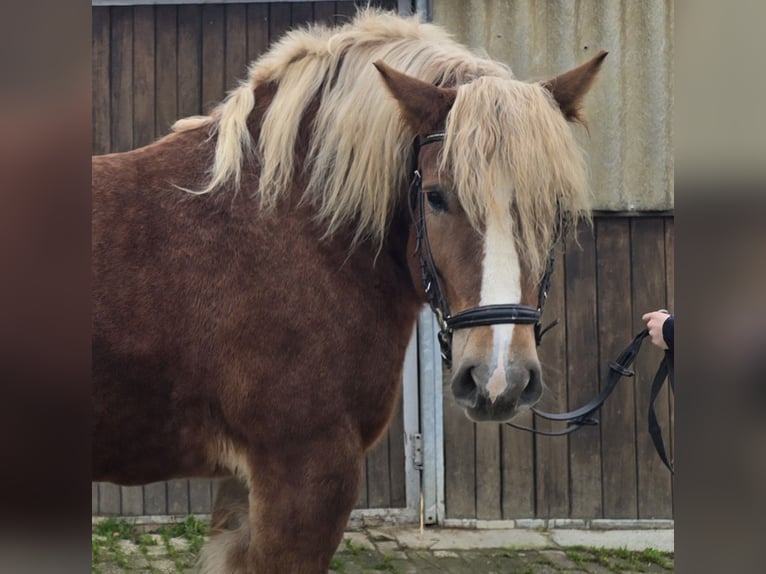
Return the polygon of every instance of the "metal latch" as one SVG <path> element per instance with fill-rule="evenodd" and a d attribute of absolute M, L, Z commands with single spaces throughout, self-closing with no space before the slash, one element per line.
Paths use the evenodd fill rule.
<path fill-rule="evenodd" d="M 409 436 L 412 446 L 412 454 L 413 466 L 418 470 L 423 470 L 423 442 L 421 433 L 410 433 Z"/>

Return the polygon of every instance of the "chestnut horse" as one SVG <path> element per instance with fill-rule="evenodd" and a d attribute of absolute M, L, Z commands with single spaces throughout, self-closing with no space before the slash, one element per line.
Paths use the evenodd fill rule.
<path fill-rule="evenodd" d="M 131 152 L 93 157 L 93 376 L 94 380 L 93 479 L 131 485 L 182 477 L 231 477 L 222 486 L 213 512 L 212 533 L 201 559 L 204 572 L 325 573 L 357 498 L 363 457 L 386 429 L 397 401 L 405 349 L 427 295 L 419 260 L 424 240 L 412 218 L 426 228 L 429 253 L 444 298 L 453 312 L 499 304 L 535 306 L 549 251 L 567 220 L 588 216 L 584 161 L 567 122 L 581 120 L 580 106 L 605 54 L 546 83 L 518 82 L 506 66 L 471 54 L 436 26 L 369 9 L 341 28 L 311 27 L 290 32 L 251 67 L 249 75 L 209 116 L 181 119 L 166 138 Z M 502 323 L 455 330 L 452 348 L 454 391 L 471 419 L 505 421 L 540 399 L 542 384 L 532 324 Z"/>

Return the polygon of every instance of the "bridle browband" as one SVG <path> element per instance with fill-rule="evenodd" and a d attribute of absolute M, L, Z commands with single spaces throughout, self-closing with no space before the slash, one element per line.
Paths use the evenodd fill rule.
<path fill-rule="evenodd" d="M 554 321 L 543 328 L 541 321 L 542 311 L 550 289 L 554 261 L 555 245 L 550 251 L 546 269 L 539 288 L 537 308 L 520 304 L 501 304 L 476 306 L 451 315 L 430 245 L 425 217 L 425 195 L 422 190 L 422 179 L 420 163 L 420 151 L 424 145 L 444 141 L 446 135 L 443 130 L 414 139 L 414 168 L 408 201 L 409 209 L 416 236 L 415 253 L 419 258 L 422 279 L 428 303 L 435 315 L 439 329 L 438 335 L 443 361 L 451 369 L 452 335 L 454 330 L 500 324 L 533 324 L 536 344 L 540 346 L 543 335 L 559 321 Z M 625 348 L 616 360 L 609 363 L 609 373 L 602 391 L 593 399 L 579 408 L 563 413 L 550 413 L 531 407 L 533 414 L 548 420 L 567 423 L 567 427 L 557 431 L 544 431 L 509 422 L 504 423 L 517 429 L 548 436 L 560 436 L 569 434 L 585 426 L 598 425 L 599 421 L 594 416 L 611 394 L 622 377 L 631 377 L 635 374 L 630 368 L 640 349 L 642 342 L 648 335 L 648 330 L 644 329 L 634 337 L 633 341 Z M 672 466 L 668 459 L 654 409 L 654 403 L 667 377 L 673 387 L 673 354 L 667 352 L 655 376 L 651 389 L 649 411 L 649 431 L 655 447 L 664 464 L 673 472 Z"/>

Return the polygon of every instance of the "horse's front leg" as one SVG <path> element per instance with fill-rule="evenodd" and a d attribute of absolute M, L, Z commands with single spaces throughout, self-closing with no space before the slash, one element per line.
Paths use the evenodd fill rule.
<path fill-rule="evenodd" d="M 248 516 L 237 510 L 244 508 L 244 494 L 241 505 L 232 499 L 236 496 L 236 488 L 227 491 L 215 505 L 220 508 L 218 523 L 213 525 L 209 547 L 203 551 L 203 573 L 223 571 L 239 574 L 326 574 L 330 561 L 341 539 L 351 511 L 357 499 L 364 455 L 361 447 L 347 435 L 318 439 L 299 445 L 283 444 L 267 454 L 252 454 L 250 468 L 250 490 L 247 502 Z"/>
<path fill-rule="evenodd" d="M 251 543 L 249 554 L 252 574 L 323 574 L 327 572 L 331 558 L 340 542 L 350 514 L 358 496 L 360 475 L 364 454 L 358 439 L 349 432 L 335 432 L 299 445 L 286 443 L 275 445 L 272 453 L 256 457 L 251 479 L 250 508 Z"/>

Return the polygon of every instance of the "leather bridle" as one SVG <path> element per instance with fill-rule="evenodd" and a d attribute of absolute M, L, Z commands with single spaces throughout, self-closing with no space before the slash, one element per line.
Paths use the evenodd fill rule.
<path fill-rule="evenodd" d="M 455 330 L 500 324 L 533 324 L 536 344 L 540 345 L 543 335 L 559 321 L 554 321 L 543 328 L 541 321 L 542 312 L 550 287 L 553 269 L 555 245 L 551 250 L 539 290 L 537 307 L 519 304 L 482 305 L 451 314 L 439 273 L 432 254 L 425 217 L 425 194 L 422 189 L 422 179 L 420 161 L 420 151 L 426 145 L 444 141 L 446 132 L 438 131 L 415 139 L 414 144 L 415 167 L 410 185 L 409 210 L 416 237 L 415 255 L 418 255 L 422 279 L 428 303 L 435 315 L 439 328 L 438 337 L 442 357 L 447 367 L 451 369 L 452 335 Z M 622 377 L 631 377 L 635 374 L 630 368 L 640 349 L 642 342 L 649 334 L 645 328 L 634 337 L 633 341 L 625 348 L 616 360 L 609 363 L 609 371 L 604 387 L 597 396 L 579 408 L 563 413 L 551 413 L 532 408 L 533 414 L 548 420 L 567 423 L 566 428 L 556 431 L 544 431 L 510 422 L 504 423 L 517 429 L 548 436 L 560 436 L 569 434 L 585 426 L 598 425 L 599 421 L 594 416 L 611 394 Z M 652 384 L 649 409 L 649 431 L 655 447 L 664 464 L 673 472 L 673 468 L 666 454 L 660 428 L 654 410 L 654 403 L 667 377 L 673 388 L 673 353 L 666 353 Z"/>
<path fill-rule="evenodd" d="M 409 202 L 411 218 L 415 229 L 416 239 L 415 253 L 419 256 L 419 261 L 422 279 L 428 302 L 436 317 L 439 328 L 438 336 L 442 357 L 449 367 L 451 364 L 451 350 L 452 334 L 454 330 L 500 324 L 533 324 L 536 342 L 538 346 L 544 333 L 557 323 L 554 322 L 543 329 L 540 321 L 543 307 L 548 295 L 553 265 L 553 249 L 550 254 L 547 267 L 539 290 L 537 307 L 519 304 L 504 304 L 484 305 L 470 308 L 451 315 L 438 270 L 433 258 L 425 217 L 425 195 L 422 191 L 422 178 L 420 166 L 420 151 L 424 145 L 444 141 L 445 132 L 435 132 L 415 140 L 415 156 L 417 164 L 411 181 Z"/>

